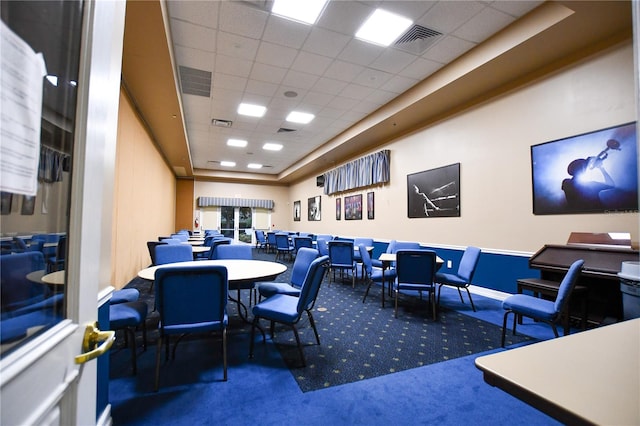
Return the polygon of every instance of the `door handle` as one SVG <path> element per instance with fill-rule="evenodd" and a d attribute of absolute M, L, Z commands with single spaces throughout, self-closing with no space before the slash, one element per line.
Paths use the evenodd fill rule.
<path fill-rule="evenodd" d="M 102 331 L 97 328 L 97 321 L 96 323 L 87 325 L 85 329 L 82 345 L 82 349 L 83 353 L 75 357 L 75 364 L 83 364 L 104 354 L 110 349 L 115 339 L 115 331 L 110 330 Z"/>

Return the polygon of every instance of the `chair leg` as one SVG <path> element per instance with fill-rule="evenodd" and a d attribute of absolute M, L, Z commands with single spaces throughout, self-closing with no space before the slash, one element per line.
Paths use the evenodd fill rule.
<path fill-rule="evenodd" d="M 309 318 L 310 324 L 314 332 L 316 339 L 318 345 L 320 345 L 320 341 L 319 336 L 311 310 L 307 310 L 306 312 L 307 312 Z"/>
<path fill-rule="evenodd" d="M 394 315 L 396 319 L 398 316 L 398 290 L 395 290 L 395 302 Z"/>
<path fill-rule="evenodd" d="M 460 288 L 461 287 L 456 287 L 459 294 L 459 298 L 460 298 L 462 304 L 464 304 L 464 302 Z"/>
<path fill-rule="evenodd" d="M 476 309 L 473 301 L 469 290 L 468 287 L 465 287 L 466 290 L 470 301 L 471 306 L 473 311 L 476 312 Z"/>
<path fill-rule="evenodd" d="M 306 362 L 300 339 L 299 334 L 295 325 L 291 325 L 292 328 L 295 336 L 299 352 L 302 362 L 302 367 L 306 367 Z"/>
<path fill-rule="evenodd" d="M 128 336 L 126 340 L 130 340 L 130 346 L 132 363 L 132 367 L 133 375 L 137 375 L 137 356 L 136 351 L 135 332 L 130 327 L 125 327 L 124 330 L 125 335 Z"/>
<path fill-rule="evenodd" d="M 157 392 L 159 387 L 159 378 L 160 360 L 160 356 L 161 350 L 163 343 L 163 337 L 159 335 L 157 342 L 156 361 L 155 378 L 154 387 L 154 391 Z"/>
<path fill-rule="evenodd" d="M 369 279 L 368 281 L 368 285 L 365 292 L 362 303 L 363 302 L 364 303 L 368 294 L 370 289 L 373 282 L 373 281 Z M 383 287 L 383 293 L 384 291 L 384 285 Z"/>
<path fill-rule="evenodd" d="M 227 331 L 226 327 L 224 328 L 223 329 L 223 361 L 224 377 L 224 381 L 227 381 L 228 379 L 227 366 L 228 368 L 227 359 Z"/>
<path fill-rule="evenodd" d="M 512 311 L 506 311 L 503 317 L 503 323 L 501 335 L 501 347 L 503 347 L 504 349 L 505 342 L 506 326 L 507 322 L 507 318 L 509 314 Z"/>

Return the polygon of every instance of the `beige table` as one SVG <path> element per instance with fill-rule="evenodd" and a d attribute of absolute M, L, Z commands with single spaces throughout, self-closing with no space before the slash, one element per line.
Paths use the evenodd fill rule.
<path fill-rule="evenodd" d="M 50 273 L 47 274 L 45 270 L 37 270 L 33 271 L 26 275 L 26 278 L 31 281 L 37 283 L 42 284 L 42 283 L 54 286 L 63 285 L 65 284 L 65 271 L 63 270 Z"/>
<path fill-rule="evenodd" d="M 287 270 L 287 266 L 283 264 L 275 262 L 256 260 L 230 259 L 220 259 L 216 260 L 209 260 L 182 262 L 154 266 L 146 268 L 138 272 L 138 277 L 147 280 L 151 281 L 155 279 L 155 271 L 161 268 L 176 266 L 190 266 L 219 265 L 226 266 L 229 285 L 229 290 L 237 290 L 237 299 L 229 298 L 238 304 L 238 309 L 241 317 L 245 320 L 247 320 L 248 311 L 245 305 L 240 301 L 240 290 L 253 289 L 254 283 L 258 281 L 269 281 L 274 279 L 279 275 Z M 241 311 L 244 310 L 244 317 Z"/>
<path fill-rule="evenodd" d="M 475 362 L 477 368 L 484 372 L 484 381 L 511 394 L 565 424 L 640 425 L 640 318 L 619 323 L 477 358 Z"/>

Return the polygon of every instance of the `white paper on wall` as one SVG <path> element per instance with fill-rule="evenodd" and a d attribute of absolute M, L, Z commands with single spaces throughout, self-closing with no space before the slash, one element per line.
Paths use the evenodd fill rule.
<path fill-rule="evenodd" d="M 0 21 L 0 74 L 1 78 L 0 95 L 0 190 L 17 194 L 35 196 L 37 192 L 37 182 L 40 148 L 40 136 L 42 107 L 43 85 L 46 67 L 42 54 L 36 52 L 4 23 Z"/>

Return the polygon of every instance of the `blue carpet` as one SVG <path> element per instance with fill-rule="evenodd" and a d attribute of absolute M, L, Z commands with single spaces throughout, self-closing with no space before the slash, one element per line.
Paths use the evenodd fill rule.
<path fill-rule="evenodd" d="M 219 338 L 186 341 L 180 344 L 177 359 L 162 366 L 160 392 L 152 392 L 155 356 L 154 346 L 139 355 L 137 376 L 130 376 L 128 350 L 116 350 L 112 355 L 112 376 L 109 393 L 114 425 L 207 425 L 212 424 L 235 425 L 279 425 L 292 422 L 304 425 L 393 424 L 553 425 L 557 422 L 517 399 L 484 383 L 481 372 L 474 367 L 474 358 L 500 349 L 316 391 L 302 392 L 274 344 L 270 340 L 263 346 L 261 337 L 257 336 L 257 351 L 253 360 L 248 359 L 248 335 L 244 333 L 229 333 L 229 381 L 223 383 Z M 502 312 L 500 302 L 474 295 L 478 312 L 472 312 L 468 304 L 461 305 L 456 290 L 443 288 L 441 304 L 476 318 L 501 326 Z M 548 339 L 552 334 L 549 327 L 526 321 L 518 330 L 537 339 Z"/>

